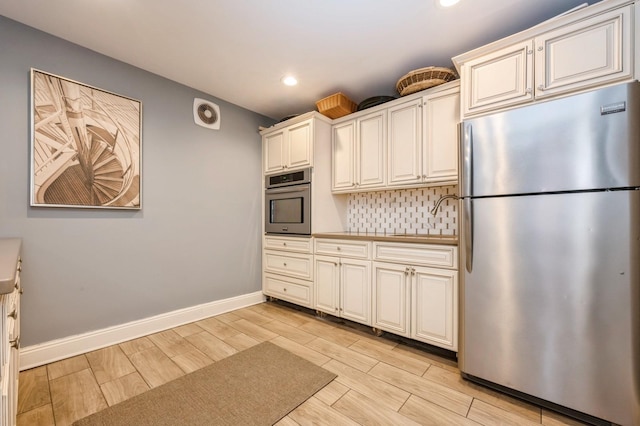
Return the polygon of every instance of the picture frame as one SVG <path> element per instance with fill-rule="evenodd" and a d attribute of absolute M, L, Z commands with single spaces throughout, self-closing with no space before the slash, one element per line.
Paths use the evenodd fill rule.
<path fill-rule="evenodd" d="M 34 207 L 58 207 L 141 210 L 142 190 L 142 103 L 137 100 L 39 70 L 31 68 L 31 139 L 30 204 Z"/>

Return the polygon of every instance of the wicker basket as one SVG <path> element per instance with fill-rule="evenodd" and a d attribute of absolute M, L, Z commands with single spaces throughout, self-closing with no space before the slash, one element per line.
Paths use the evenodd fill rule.
<path fill-rule="evenodd" d="M 453 80 L 456 78 L 456 74 L 449 68 L 437 67 L 432 66 L 411 71 L 398 80 L 396 87 L 399 94 L 403 96 L 448 82 Z"/>
<path fill-rule="evenodd" d="M 342 117 L 356 111 L 357 107 L 356 103 L 352 101 L 342 93 L 339 92 L 316 102 L 316 105 L 320 113 L 330 118 L 334 119 Z"/>

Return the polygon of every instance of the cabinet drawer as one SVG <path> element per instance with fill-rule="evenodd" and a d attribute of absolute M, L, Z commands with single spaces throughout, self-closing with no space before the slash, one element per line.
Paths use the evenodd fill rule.
<path fill-rule="evenodd" d="M 307 281 L 265 273 L 263 284 L 263 292 L 267 295 L 294 303 L 307 307 L 312 308 L 312 295 L 313 293 L 311 285 L 312 283 Z"/>
<path fill-rule="evenodd" d="M 342 257 L 346 257 L 366 259 L 370 259 L 371 246 L 371 242 L 365 241 L 354 241 L 331 239 L 315 239 L 315 253 L 318 254 Z"/>
<path fill-rule="evenodd" d="M 447 246 L 404 243 L 380 243 L 376 242 L 374 245 L 374 260 L 379 261 L 393 262 L 406 264 L 432 266 L 435 267 L 457 269 L 458 265 L 457 247 Z"/>
<path fill-rule="evenodd" d="M 264 261 L 263 265 L 266 272 L 278 273 L 303 279 L 312 280 L 313 262 L 313 255 L 309 254 L 286 253 L 275 251 L 264 251 Z"/>
<path fill-rule="evenodd" d="M 311 253 L 311 238 L 299 237 L 287 237 L 267 235 L 264 238 L 264 249 L 271 249 L 289 251 L 304 253 Z"/>

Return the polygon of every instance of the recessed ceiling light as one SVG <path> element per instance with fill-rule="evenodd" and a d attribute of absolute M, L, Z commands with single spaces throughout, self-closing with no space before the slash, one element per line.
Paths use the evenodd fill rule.
<path fill-rule="evenodd" d="M 458 0 L 439 0 L 439 4 L 443 7 L 449 7 L 454 5 L 460 1 Z"/>
<path fill-rule="evenodd" d="M 288 86 L 293 86 L 297 85 L 298 81 L 297 80 L 294 76 L 290 76 L 290 75 L 282 78 L 282 83 Z"/>

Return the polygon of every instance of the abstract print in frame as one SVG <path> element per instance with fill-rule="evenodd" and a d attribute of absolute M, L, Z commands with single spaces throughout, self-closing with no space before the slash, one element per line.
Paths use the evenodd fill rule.
<path fill-rule="evenodd" d="M 32 118 L 31 165 L 31 206 L 90 208 L 141 209 L 141 126 L 142 102 L 31 68 Z"/>

